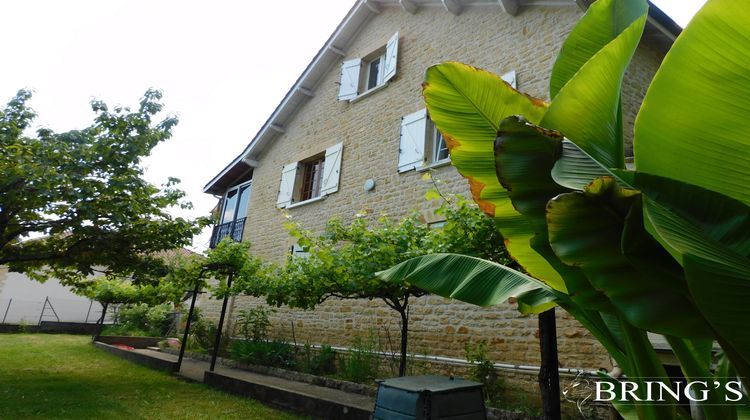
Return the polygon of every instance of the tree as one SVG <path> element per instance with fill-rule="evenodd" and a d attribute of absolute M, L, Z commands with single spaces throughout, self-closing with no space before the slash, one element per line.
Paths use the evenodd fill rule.
<path fill-rule="evenodd" d="M 436 212 L 444 216 L 447 223 L 440 229 L 431 229 L 416 212 L 396 222 L 384 215 L 373 223 L 369 222 L 367 212 L 359 213 L 349 225 L 337 218 L 329 220 L 323 233 L 317 236 L 290 220 L 285 226 L 309 255 L 290 257 L 284 267 L 278 267 L 260 279 L 255 270 L 255 277 L 243 276 L 236 277 L 237 292 L 257 296 L 265 296 L 270 305 L 286 305 L 297 308 L 311 309 L 330 298 L 380 300 L 400 315 L 400 351 L 399 376 L 405 375 L 408 353 L 409 304 L 416 298 L 425 295 L 425 291 L 405 283 L 384 283 L 375 276 L 377 272 L 413 257 L 432 252 L 459 252 L 476 255 L 508 264 L 512 263 L 502 249 L 502 238 L 491 220 L 485 217 L 478 208 L 458 195 L 445 202 Z M 428 196 L 438 196 L 434 190 Z"/>
<path fill-rule="evenodd" d="M 0 264 L 8 265 L 11 271 L 23 272 L 38 280 L 54 277 L 69 285 L 95 273 L 137 280 L 142 277 L 159 276 L 166 274 L 164 263 L 155 253 L 189 245 L 193 236 L 209 223 L 206 219 L 189 220 L 169 215 L 169 207 L 189 208 L 190 204 L 182 200 L 184 193 L 175 187 L 178 181 L 172 178 L 160 189 L 144 180 L 141 161 L 157 144 L 169 138 L 177 119 L 169 116 L 158 122 L 153 121 L 162 109 L 161 92 L 147 90 L 136 112 L 118 105 L 112 112 L 101 100 L 90 103 L 96 116 L 93 124 L 87 128 L 61 133 L 39 128 L 33 138 L 25 134 L 36 114 L 26 105 L 32 94 L 22 90 L 0 112 L 0 251 Z"/>
<path fill-rule="evenodd" d="M 603 344 L 631 380 L 637 382 L 643 399 L 644 377 L 668 379 L 646 332 L 662 333 L 669 342 L 687 379 L 712 378 L 718 384 L 739 376 L 746 384 L 750 374 L 747 305 L 750 271 L 747 248 L 750 204 L 745 186 L 750 174 L 747 112 L 750 95 L 745 38 L 750 36 L 748 29 L 726 31 L 750 16 L 748 6 L 725 0 L 710 0 L 676 41 L 653 80 L 635 123 L 636 171 L 625 171 L 620 99 L 622 78 L 645 25 L 648 7 L 645 1 L 600 0 L 593 5 L 565 42 L 551 74 L 550 103 L 522 95 L 494 75 L 459 63 L 444 63 L 427 70 L 424 94 L 431 117 L 448 141 L 453 164 L 471 181 L 474 197 L 510 242 L 509 252 L 533 278 L 506 267 L 460 255 L 432 255 L 414 258 L 380 275 L 398 284 L 405 281 L 430 291 L 487 306 L 515 296 L 528 308 L 553 301 L 573 315 Z M 748 406 L 728 406 L 721 391 L 709 393 L 701 408 L 706 418 L 734 418 Z M 633 400 L 628 408 L 642 418 L 674 418 L 689 415 L 674 407 Z M 715 370 L 710 367 L 714 340 L 724 349 Z M 725 96 L 715 91 L 717 80 L 732 86 Z M 709 63 L 711 71 L 691 68 L 696 61 Z"/>

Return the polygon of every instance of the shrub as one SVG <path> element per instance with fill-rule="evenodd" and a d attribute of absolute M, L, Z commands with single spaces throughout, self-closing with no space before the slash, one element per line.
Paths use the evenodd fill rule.
<path fill-rule="evenodd" d="M 230 356 L 236 360 L 251 364 L 289 369 L 294 369 L 296 365 L 295 352 L 294 346 L 281 341 L 266 341 L 241 340 L 232 342 L 230 349 Z"/>
<path fill-rule="evenodd" d="M 500 401 L 503 388 L 501 379 L 499 377 L 492 361 L 488 358 L 486 348 L 487 344 L 486 341 L 479 341 L 475 344 L 465 343 L 465 352 L 466 358 L 472 365 L 469 371 L 471 379 L 483 384 L 484 388 L 486 404 L 493 406 L 497 406 Z"/>
<path fill-rule="evenodd" d="M 162 336 L 167 333 L 173 321 L 173 310 L 170 304 L 164 304 L 152 306 L 141 303 L 142 304 L 123 305 L 118 314 L 118 324 L 106 328 L 103 333 L 112 335 L 143 336 Z"/>
<path fill-rule="evenodd" d="M 341 361 L 341 369 L 340 374 L 343 379 L 355 382 L 362 383 L 370 382 L 376 378 L 379 371 L 381 358 L 376 349 L 375 339 L 372 334 L 365 339 L 360 337 L 356 337 L 349 353 L 347 357 Z"/>
<path fill-rule="evenodd" d="M 257 307 L 247 310 L 242 310 L 238 313 L 235 324 L 235 331 L 242 335 L 245 340 L 266 341 L 268 340 L 268 329 L 270 326 L 269 315 L 274 310 L 263 307 Z"/>
<path fill-rule="evenodd" d="M 330 345 L 324 345 L 316 351 L 309 344 L 305 344 L 301 352 L 300 363 L 300 370 L 306 373 L 317 375 L 321 375 L 332 374 L 336 372 L 336 354 Z"/>

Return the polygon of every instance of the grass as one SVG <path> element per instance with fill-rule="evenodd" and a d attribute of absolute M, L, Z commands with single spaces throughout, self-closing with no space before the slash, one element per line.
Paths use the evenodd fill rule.
<path fill-rule="evenodd" d="M 184 382 L 166 373 L 154 371 L 121 359 L 92 346 L 88 336 L 33 334 L 0 334 L 0 419 L 60 419 L 64 418 L 87 419 L 101 418 L 114 419 L 177 419 L 181 418 L 200 419 L 234 418 L 263 419 L 296 419 L 300 417 L 264 406 L 256 401 L 219 392 L 201 384 Z"/>

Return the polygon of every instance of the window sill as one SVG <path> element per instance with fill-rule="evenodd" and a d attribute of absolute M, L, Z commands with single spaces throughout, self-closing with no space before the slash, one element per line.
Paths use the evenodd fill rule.
<path fill-rule="evenodd" d="M 292 204 L 287 206 L 286 209 L 290 209 L 303 206 L 309 204 L 320 201 L 324 200 L 327 196 L 328 195 L 323 195 L 303 201 L 295 203 Z"/>
<path fill-rule="evenodd" d="M 389 83 L 390 82 L 386 82 L 382 84 L 374 87 L 364 92 L 349 100 L 351 104 L 359 101 L 365 97 L 370 95 L 385 88 Z"/>
<path fill-rule="evenodd" d="M 432 163 L 428 165 L 423 165 L 419 167 L 415 168 L 417 172 L 424 172 L 429 170 L 438 168 L 451 165 L 451 160 L 450 159 L 446 159 Z"/>

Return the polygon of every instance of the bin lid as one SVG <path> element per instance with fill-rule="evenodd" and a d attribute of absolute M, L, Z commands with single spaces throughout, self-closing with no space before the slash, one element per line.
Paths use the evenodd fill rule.
<path fill-rule="evenodd" d="M 414 392 L 421 392 L 428 391 L 433 393 L 437 393 L 456 390 L 467 389 L 481 388 L 483 384 L 459 378 L 451 378 L 446 376 L 428 375 L 422 376 L 411 376 L 387 379 L 381 382 L 380 385 L 404 390 Z"/>

